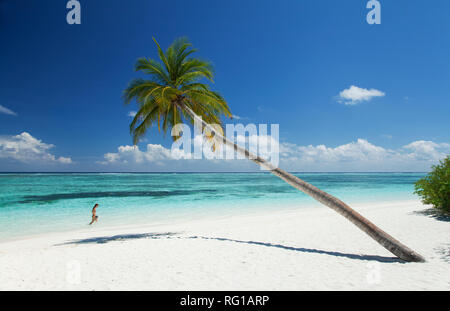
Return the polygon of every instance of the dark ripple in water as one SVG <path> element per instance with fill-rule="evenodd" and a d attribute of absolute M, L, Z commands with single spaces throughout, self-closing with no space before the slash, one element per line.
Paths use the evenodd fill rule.
<path fill-rule="evenodd" d="M 210 189 L 206 189 L 200 190 L 196 189 L 195 191 L 185 190 L 161 191 L 124 191 L 102 192 L 94 192 L 72 193 L 53 194 L 47 195 L 36 195 L 24 196 L 24 200 L 17 202 L 20 203 L 29 203 L 50 202 L 60 200 L 78 199 L 85 198 L 93 198 L 116 197 L 149 197 L 160 198 L 164 197 L 177 196 L 197 194 L 200 192 L 205 193 L 211 193 L 216 192 L 216 190 Z"/>

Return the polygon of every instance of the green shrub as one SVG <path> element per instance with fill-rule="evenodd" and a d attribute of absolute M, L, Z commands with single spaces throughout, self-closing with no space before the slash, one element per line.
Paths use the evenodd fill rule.
<path fill-rule="evenodd" d="M 450 212 L 450 156 L 447 156 L 444 160 L 440 161 L 440 164 L 432 167 L 432 171 L 425 177 L 419 180 L 415 184 L 415 193 L 421 197 L 424 204 L 430 204 L 438 209 L 446 212 Z"/>

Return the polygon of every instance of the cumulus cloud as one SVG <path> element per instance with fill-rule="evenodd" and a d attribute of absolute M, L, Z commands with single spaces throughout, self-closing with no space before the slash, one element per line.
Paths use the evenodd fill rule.
<path fill-rule="evenodd" d="M 363 139 L 357 139 L 357 141 L 334 147 L 329 147 L 322 145 L 312 146 L 314 145 L 304 146 L 288 145 L 283 148 L 283 154 L 288 159 L 292 157 L 300 158 L 304 161 L 309 162 L 325 161 L 330 162 L 365 161 L 372 160 L 379 160 L 387 157 L 391 151 L 385 149 L 374 145 Z"/>
<path fill-rule="evenodd" d="M 433 165 L 450 153 L 450 144 L 444 143 L 437 143 L 429 141 L 416 141 L 396 149 L 390 149 L 375 145 L 364 139 L 359 138 L 355 141 L 334 147 L 328 147 L 324 145 L 319 145 L 299 146 L 292 144 L 282 144 L 280 149 L 282 153 L 281 156 L 284 160 L 284 164 L 294 170 L 327 171 L 426 171 Z"/>
<path fill-rule="evenodd" d="M 0 106 L 0 113 L 7 114 L 7 115 L 18 116 L 16 115 L 18 114 L 13 111 L 1 105 Z"/>
<path fill-rule="evenodd" d="M 65 164 L 71 164 L 72 162 L 71 158 L 69 157 L 62 157 L 62 156 L 58 158 L 58 162 Z"/>
<path fill-rule="evenodd" d="M 381 97 L 386 96 L 384 92 L 374 89 L 367 89 L 361 88 L 353 85 L 348 88 L 349 89 L 345 89 L 339 93 L 339 102 L 348 105 L 355 105 L 360 103 L 364 101 L 369 101 L 375 97 Z"/>
<path fill-rule="evenodd" d="M 280 143 L 269 136 L 259 136 L 255 135 L 246 138 L 237 136 L 236 141 L 242 145 L 246 141 L 247 148 L 253 149 L 257 144 L 260 149 L 272 150 L 270 148 L 279 148 L 280 167 L 290 171 L 426 171 L 433 165 L 450 153 L 450 144 L 427 141 L 416 141 L 396 149 L 385 148 L 374 144 L 365 139 L 360 138 L 355 141 L 336 146 L 316 145 L 310 145 L 304 146 L 291 143 Z M 117 168 L 136 168 L 154 170 L 185 171 L 246 171 L 259 169 L 252 162 L 235 157 L 233 161 L 220 158 L 205 158 L 198 160 L 180 150 L 178 155 L 174 155 L 171 150 L 160 145 L 147 144 L 146 150 L 141 150 L 136 146 L 122 146 L 118 148 L 117 152 L 104 154 L 103 165 L 113 165 Z"/>
<path fill-rule="evenodd" d="M 437 161 L 445 157 L 450 153 L 450 144 L 446 143 L 437 143 L 430 141 L 419 140 L 421 141 L 416 141 L 404 146 L 403 148 L 406 152 L 408 159 L 427 161 Z"/>
<path fill-rule="evenodd" d="M 182 170 L 195 171 L 199 168 L 204 169 L 211 170 L 211 164 L 218 165 L 219 169 L 227 170 L 235 168 L 251 170 L 253 165 L 242 156 L 237 154 L 234 149 L 224 145 L 218 145 L 214 152 L 211 147 L 211 142 L 205 140 L 202 135 L 198 135 L 191 140 L 188 146 L 184 145 L 176 148 L 167 148 L 158 144 L 148 144 L 142 149 L 138 146 L 134 146 L 126 145 L 118 147 L 116 152 L 112 152 L 104 154 L 103 160 L 97 162 L 103 165 L 111 167 L 115 169 L 124 169 L 128 168 L 132 170 L 137 168 L 148 169 L 154 168 L 159 169 L 165 168 L 170 170 L 174 170 L 178 169 Z M 249 138 L 242 135 L 238 135 L 234 138 L 236 143 L 265 158 L 271 160 L 272 150 L 278 150 L 278 141 L 267 135 L 251 135 Z"/>
<path fill-rule="evenodd" d="M 147 149 L 142 151 L 138 146 L 131 146 L 127 145 L 118 147 L 117 153 L 108 153 L 104 155 L 105 161 L 101 162 L 102 164 L 115 163 L 121 163 L 125 164 L 132 163 L 136 163 L 138 164 L 146 162 L 155 162 L 163 160 L 169 160 L 173 159 L 171 155 L 171 151 L 161 145 L 147 144 Z"/>
<path fill-rule="evenodd" d="M 26 132 L 20 134 L 15 136 L 0 136 L 0 159 L 10 159 L 24 163 L 55 163 L 68 164 L 72 163 L 71 157 L 57 157 L 49 152 L 50 149 L 54 147 L 54 145 L 45 143 Z"/>

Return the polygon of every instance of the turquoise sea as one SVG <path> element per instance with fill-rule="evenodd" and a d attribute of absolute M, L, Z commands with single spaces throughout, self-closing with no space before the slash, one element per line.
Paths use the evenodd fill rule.
<path fill-rule="evenodd" d="M 14 238 L 36 234 L 87 228 L 91 215 L 91 209 L 96 202 L 100 204 L 98 209 L 99 221 L 96 225 L 101 227 L 147 223 L 168 223 L 185 219 L 256 212 L 263 210 L 301 208 L 305 206 L 318 205 L 315 201 L 267 172 L 261 173 L 76 173 L 20 174 L 10 173 L 0 174 L 0 240 Z M 422 173 L 298 173 L 297 176 L 351 204 L 360 203 L 418 199 L 413 193 L 413 183 L 425 175 Z"/>

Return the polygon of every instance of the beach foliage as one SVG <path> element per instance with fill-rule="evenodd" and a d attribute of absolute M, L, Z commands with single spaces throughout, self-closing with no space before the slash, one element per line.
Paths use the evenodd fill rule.
<path fill-rule="evenodd" d="M 210 62 L 196 58 L 190 56 L 197 51 L 186 38 L 177 38 L 164 52 L 160 47 L 159 43 L 153 38 L 157 48 L 158 60 L 143 57 L 138 59 L 135 65 L 135 70 L 146 74 L 147 78 L 135 78 L 130 82 L 123 95 L 125 104 L 129 104 L 134 99 L 140 107 L 130 125 L 130 131 L 133 137 L 133 143 L 137 144 L 139 140 L 151 126 L 156 126 L 165 133 L 176 124 L 187 121 L 192 124 L 194 120 L 182 107 L 187 107 L 209 124 L 215 124 L 222 127 L 221 116 L 232 117 L 231 112 L 225 100 L 218 92 L 211 90 L 210 85 L 213 81 L 213 69 Z M 202 79 L 210 83 L 201 83 Z M 175 135 L 172 139 L 178 139 Z"/>
<path fill-rule="evenodd" d="M 434 207 L 438 209 L 446 212 L 450 212 L 450 156 L 448 156 L 443 160 L 439 164 L 432 167 L 432 171 L 425 177 L 419 180 L 415 184 L 415 193 L 420 196 L 424 204 L 430 204 Z"/>

